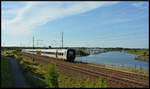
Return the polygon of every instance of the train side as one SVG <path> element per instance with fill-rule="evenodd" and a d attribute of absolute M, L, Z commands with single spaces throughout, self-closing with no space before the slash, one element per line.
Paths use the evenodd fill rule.
<path fill-rule="evenodd" d="M 75 50 L 71 49 L 22 49 L 22 52 L 24 52 L 32 54 L 37 54 L 38 55 L 51 57 L 65 60 L 70 61 L 74 61 L 76 54 L 75 55 Z"/>

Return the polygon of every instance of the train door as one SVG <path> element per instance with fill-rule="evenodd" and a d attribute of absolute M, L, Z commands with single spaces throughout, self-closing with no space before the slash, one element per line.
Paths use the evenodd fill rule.
<path fill-rule="evenodd" d="M 58 55 L 58 50 L 56 50 L 56 59 Z"/>
<path fill-rule="evenodd" d="M 40 51 L 40 57 L 41 55 L 41 49 Z"/>
<path fill-rule="evenodd" d="M 39 55 L 37 50 L 36 55 Z"/>
<path fill-rule="evenodd" d="M 36 54 L 40 56 L 41 56 L 41 50 L 39 51 L 37 51 Z"/>

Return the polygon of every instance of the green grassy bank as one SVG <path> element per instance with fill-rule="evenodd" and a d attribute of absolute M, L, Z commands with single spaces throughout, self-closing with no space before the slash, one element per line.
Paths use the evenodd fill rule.
<path fill-rule="evenodd" d="M 148 61 L 147 62 L 149 61 L 149 49 L 131 49 L 129 50 L 123 50 L 126 52 L 131 54 L 135 54 L 137 56 L 135 58 L 138 60 Z"/>
<path fill-rule="evenodd" d="M 13 86 L 13 76 L 10 62 L 5 56 L 1 55 L 1 88 L 12 88 Z"/>

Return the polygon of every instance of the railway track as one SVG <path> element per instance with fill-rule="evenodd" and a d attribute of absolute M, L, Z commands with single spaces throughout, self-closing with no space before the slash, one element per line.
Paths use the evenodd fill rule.
<path fill-rule="evenodd" d="M 145 75 L 143 78 L 143 75 L 138 75 L 130 73 L 119 71 L 117 71 L 109 69 L 103 68 L 92 66 L 91 66 L 84 64 L 77 64 L 73 63 L 65 62 L 61 60 L 52 60 L 56 62 L 56 67 L 57 65 L 59 69 L 63 72 L 62 70 L 65 70 L 65 72 L 67 71 L 69 73 L 75 73 L 79 72 L 80 74 L 81 75 L 88 76 L 92 79 L 97 79 L 99 77 L 103 77 L 107 84 L 109 84 L 109 87 L 120 87 L 124 88 L 125 87 L 140 88 L 144 87 L 145 88 L 149 87 L 149 77 L 145 77 Z M 24 53 L 26 54 L 22 54 L 29 57 L 32 57 L 41 62 L 44 64 L 48 64 L 53 58 L 50 59 L 49 57 L 33 55 L 29 54 Z M 139 80 L 140 78 L 140 82 Z M 69 72 L 70 71 L 72 72 Z"/>
<path fill-rule="evenodd" d="M 109 69 L 101 67 L 94 66 L 90 65 L 91 66 L 87 65 L 84 65 L 84 66 L 80 64 L 78 65 L 84 67 L 85 67 L 92 70 L 100 72 L 102 71 L 108 74 L 109 74 L 113 75 L 118 76 L 129 79 L 141 82 L 146 82 L 148 85 L 149 81 L 149 76 L 144 75 L 140 74 L 131 73 L 129 72 L 119 71 L 111 69 Z"/>
<path fill-rule="evenodd" d="M 72 66 L 74 65 L 69 65 L 66 63 L 59 63 L 59 65 L 64 66 L 62 67 L 68 68 L 68 67 L 72 69 L 70 70 L 80 71 L 80 72 L 88 74 L 89 72 L 89 75 L 94 76 L 98 78 L 100 76 L 104 78 L 106 81 L 106 78 L 109 82 L 111 80 L 109 79 L 114 79 L 118 81 L 120 81 L 119 84 L 121 83 L 122 80 L 122 84 L 124 81 L 124 84 L 130 86 L 128 87 L 132 87 L 134 85 L 135 87 L 135 85 L 139 87 L 145 86 L 143 87 L 148 87 L 148 85 L 142 82 L 140 82 L 133 80 L 120 76 L 113 75 L 109 73 L 109 74 L 103 71 L 104 72 L 100 72 L 96 71 L 83 67 L 75 66 L 76 65 Z"/>

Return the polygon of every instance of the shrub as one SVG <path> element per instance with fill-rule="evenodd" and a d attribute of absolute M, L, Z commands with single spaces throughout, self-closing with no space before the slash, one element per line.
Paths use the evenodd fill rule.
<path fill-rule="evenodd" d="M 56 69 L 56 64 L 53 62 L 52 62 L 48 65 L 48 69 L 46 73 L 46 79 L 45 80 L 48 86 L 46 87 L 51 88 L 58 88 L 58 79 L 59 75 L 57 70 Z"/>
<path fill-rule="evenodd" d="M 86 81 L 85 80 L 83 84 L 85 84 L 81 87 L 86 88 L 94 88 L 94 83 L 88 79 Z"/>
<path fill-rule="evenodd" d="M 16 50 L 15 50 L 11 52 L 13 53 L 11 54 L 17 54 Z"/>
<path fill-rule="evenodd" d="M 106 88 L 106 85 L 103 78 L 99 78 L 97 81 L 96 86 L 95 84 L 95 88 Z"/>
<path fill-rule="evenodd" d="M 70 83 L 67 83 L 72 85 L 68 88 L 106 88 L 106 82 L 105 84 L 104 79 L 100 78 L 98 79 L 96 83 L 92 82 L 89 78 L 85 80 L 79 79 L 78 78 L 76 82 L 70 81 Z"/>

